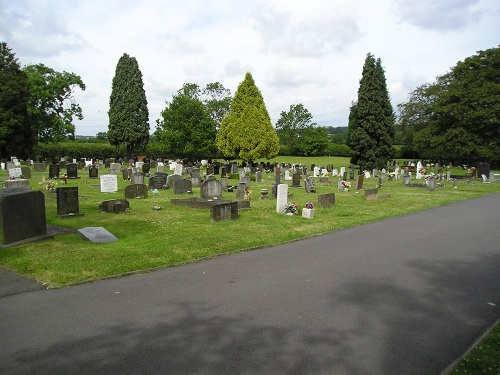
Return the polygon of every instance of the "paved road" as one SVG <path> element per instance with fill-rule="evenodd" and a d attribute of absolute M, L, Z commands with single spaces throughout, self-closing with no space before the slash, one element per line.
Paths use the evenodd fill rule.
<path fill-rule="evenodd" d="M 465 351 L 478 337 L 500 317 L 500 193 L 402 217 L 365 225 L 279 246 L 237 254 L 186 266 L 58 290 L 35 290 L 0 298 L 0 374 L 415 374 L 438 374 Z"/>

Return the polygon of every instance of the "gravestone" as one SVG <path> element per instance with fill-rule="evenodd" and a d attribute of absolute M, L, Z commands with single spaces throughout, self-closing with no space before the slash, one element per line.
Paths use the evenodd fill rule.
<path fill-rule="evenodd" d="M 212 222 L 222 221 L 227 220 L 236 220 L 238 217 L 238 202 L 234 201 L 235 202 L 227 202 L 215 204 L 210 207 L 211 217 Z"/>
<path fill-rule="evenodd" d="M 231 174 L 237 174 L 238 172 L 238 165 L 236 163 L 232 163 L 231 166 Z"/>
<path fill-rule="evenodd" d="M 166 184 L 168 188 L 172 188 L 173 186 L 174 181 L 182 180 L 182 176 L 174 174 L 172 175 L 168 175 L 166 179 Z"/>
<path fill-rule="evenodd" d="M 314 217 L 314 209 L 304 208 L 302 210 L 302 217 L 309 219 L 313 219 Z"/>
<path fill-rule="evenodd" d="M 98 169 L 95 165 L 91 165 L 90 167 L 89 165 L 89 178 L 93 179 L 97 179 L 99 176 Z"/>
<path fill-rule="evenodd" d="M 249 190 L 250 186 L 250 178 L 249 176 L 246 176 L 242 179 L 244 180 L 239 182 L 244 182 L 247 189 L 248 188 Z"/>
<path fill-rule="evenodd" d="M 181 164 L 175 164 L 174 170 L 174 174 L 177 175 L 182 176 L 183 172 L 183 165 Z"/>
<path fill-rule="evenodd" d="M 292 177 L 290 177 L 290 172 L 287 168 L 287 170 L 285 170 L 285 181 L 289 181 L 292 180 Z"/>
<path fill-rule="evenodd" d="M 102 227 L 85 227 L 77 230 L 80 235 L 85 239 L 95 243 L 107 243 L 114 242 L 118 241 L 118 238 Z"/>
<path fill-rule="evenodd" d="M 246 177 L 246 174 L 244 170 L 243 170 L 239 172 L 239 182 L 244 182 L 244 178 Z"/>
<path fill-rule="evenodd" d="M 131 180 L 131 184 L 138 185 L 143 185 L 144 183 L 144 173 L 140 172 L 136 172 L 132 174 Z"/>
<path fill-rule="evenodd" d="M 46 164 L 44 163 L 33 163 L 33 167 L 35 172 L 45 172 L 46 170 Z"/>
<path fill-rule="evenodd" d="M 279 175 L 275 175 L 275 185 L 279 185 L 282 184 L 282 176 L 278 174 Z"/>
<path fill-rule="evenodd" d="M 245 196 L 245 192 L 246 186 L 245 182 L 239 182 L 237 189 L 236 195 L 236 199 L 243 199 Z"/>
<path fill-rule="evenodd" d="M 79 204 L 78 187 L 62 187 L 56 188 L 57 206 L 57 213 L 58 217 L 63 218 L 69 218 L 78 217 L 84 215 L 79 213 Z"/>
<path fill-rule="evenodd" d="M 364 175 L 362 174 L 360 175 L 358 175 L 357 178 L 356 186 L 356 190 L 362 190 L 363 186 L 364 179 Z"/>
<path fill-rule="evenodd" d="M 490 164 L 488 163 L 478 163 L 476 167 L 477 167 L 476 174 L 474 177 L 477 176 L 482 176 L 483 174 L 489 177 L 491 169 L 490 168 Z"/>
<path fill-rule="evenodd" d="M 299 173 L 294 173 L 292 177 L 292 187 L 300 187 L 300 185 L 301 177 Z"/>
<path fill-rule="evenodd" d="M 191 178 L 196 178 L 200 179 L 201 177 L 200 173 L 200 169 L 199 168 L 195 168 L 193 167 L 190 172 L 189 175 L 190 173 Z"/>
<path fill-rule="evenodd" d="M 316 191 L 314 185 L 314 180 L 311 178 L 306 178 L 304 181 L 305 192 L 308 193 L 312 193 Z"/>
<path fill-rule="evenodd" d="M 44 194 L 40 191 L 26 192 L 6 195 L 0 194 L 0 221 L 1 247 L 13 246 L 25 242 L 38 240 L 46 238 L 51 238 L 52 236 L 47 234 Z"/>
<path fill-rule="evenodd" d="M 203 182 L 200 188 L 200 197 L 203 198 L 209 198 L 207 199 L 215 198 L 219 198 L 219 200 L 222 196 L 222 186 L 220 182 L 216 180 L 212 177 L 213 178 L 209 178 Z"/>
<path fill-rule="evenodd" d="M 55 178 L 55 179 L 59 178 L 60 169 L 59 165 L 55 164 L 50 164 L 49 167 L 49 179 L 51 178 Z"/>
<path fill-rule="evenodd" d="M 365 190 L 365 199 L 368 200 L 376 200 L 378 197 L 378 189 L 367 189 L 369 190 Z"/>
<path fill-rule="evenodd" d="M 142 166 L 142 172 L 145 174 L 149 174 L 151 167 L 150 163 L 144 163 Z"/>
<path fill-rule="evenodd" d="M 319 194 L 318 197 L 318 207 L 321 208 L 330 208 L 334 206 L 335 204 L 335 193 L 329 193 L 327 194 Z"/>
<path fill-rule="evenodd" d="M 148 196 L 148 190 L 146 185 L 142 184 L 132 184 L 125 187 L 125 199 L 142 198 L 147 198 Z"/>
<path fill-rule="evenodd" d="M 2 190 L 0 193 L 5 194 L 3 195 L 10 194 L 15 194 L 19 193 L 28 192 L 30 191 L 29 181 L 25 179 L 16 179 L 12 180 L 6 180 L 2 181 Z"/>
<path fill-rule="evenodd" d="M 110 174 L 119 174 L 121 169 L 121 164 L 119 163 L 110 163 L 110 169 Z M 111 172 L 112 171 L 114 171 L 114 173 Z"/>
<path fill-rule="evenodd" d="M 129 209 L 129 202 L 125 199 L 117 199 L 113 200 L 103 201 L 99 206 L 99 212 L 104 213 L 122 213 Z"/>
<path fill-rule="evenodd" d="M 288 185 L 286 184 L 281 184 L 277 185 L 277 194 L 276 212 L 279 213 L 283 214 L 285 211 L 285 207 L 287 203 L 288 199 Z"/>
<path fill-rule="evenodd" d="M 338 190 L 339 192 L 343 192 L 344 190 L 343 183 L 342 185 L 343 180 L 341 179 L 339 179 L 338 182 Z"/>
<path fill-rule="evenodd" d="M 255 176 L 255 181 L 258 182 L 262 182 L 262 171 L 256 171 Z"/>
<path fill-rule="evenodd" d="M 164 163 L 160 162 L 158 162 L 156 168 L 157 173 L 160 172 L 160 173 L 164 172 Z"/>
<path fill-rule="evenodd" d="M 221 188 L 222 186 L 223 191 L 228 191 L 228 189 L 227 178 L 223 177 L 222 178 L 221 177 L 219 181 L 221 184 Z"/>
<path fill-rule="evenodd" d="M 21 175 L 26 179 L 30 179 L 31 177 L 31 168 L 28 166 L 23 166 L 19 169 L 21 169 Z"/>
<path fill-rule="evenodd" d="M 118 180 L 116 175 L 109 174 L 107 175 L 101 175 L 100 178 L 100 188 L 102 193 L 117 192 L 118 190 Z"/>
<path fill-rule="evenodd" d="M 430 191 L 434 191 L 436 187 L 436 179 L 433 177 L 429 177 L 426 182 L 427 190 Z"/>
<path fill-rule="evenodd" d="M 78 165 L 75 163 L 70 163 L 66 165 L 67 178 L 70 179 L 78 179 Z"/>
<path fill-rule="evenodd" d="M 9 175 L 9 177 L 16 178 L 20 178 L 22 175 L 22 169 L 18 167 L 16 167 L 8 169 Z"/>
<path fill-rule="evenodd" d="M 192 191 L 192 185 L 191 180 L 188 180 L 182 179 L 173 182 L 173 194 L 185 194 Z"/>
<path fill-rule="evenodd" d="M 349 177 L 351 181 L 354 180 L 354 170 L 352 169 L 350 169 L 350 172 Z"/>

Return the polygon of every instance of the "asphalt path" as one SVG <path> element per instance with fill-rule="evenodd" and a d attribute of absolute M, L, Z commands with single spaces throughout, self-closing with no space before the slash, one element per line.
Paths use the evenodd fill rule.
<path fill-rule="evenodd" d="M 184 266 L 59 289 L 20 288 L 17 294 L 5 293 L 0 299 L 0 374 L 417 374 L 439 374 L 466 351 L 500 316 L 500 193 L 484 197 L 272 247 L 235 254 Z"/>

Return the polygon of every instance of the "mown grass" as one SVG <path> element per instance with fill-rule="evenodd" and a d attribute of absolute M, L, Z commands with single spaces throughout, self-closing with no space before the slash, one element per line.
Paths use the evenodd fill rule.
<path fill-rule="evenodd" d="M 500 184 L 483 184 L 479 179 L 470 185 L 461 180 L 455 190 L 450 182 L 446 183 L 446 187 L 430 192 L 423 188 L 404 187 L 401 181 L 384 182 L 380 192 L 390 194 L 391 198 L 372 201 L 365 201 L 363 191 L 356 192 L 353 186 L 349 192 L 337 193 L 338 178 L 330 178 L 331 184 L 316 184 L 317 194 L 306 194 L 304 188 L 288 188 L 295 202 L 302 208 L 306 202 L 313 202 L 316 206 L 318 194 L 336 192 L 336 204 L 334 208 L 326 209 L 316 208 L 314 220 L 277 214 L 275 210 L 276 200 L 260 200 L 260 188 L 271 188 L 275 179 L 271 173 L 265 175 L 262 183 L 251 182 L 251 209 L 240 211 L 238 220 L 212 223 L 209 210 L 198 210 L 171 205 L 170 199 L 184 197 L 178 195 L 174 196 L 172 190 L 162 190 L 159 195 L 130 201 L 130 211 L 123 214 L 99 214 L 98 205 L 105 200 L 123 198 L 124 189 L 129 182 L 119 178 L 119 191 L 115 193 L 100 193 L 99 180 L 86 178 L 86 172 L 82 169 L 79 173 L 80 179 L 68 180 L 68 185 L 57 182 L 59 186 L 78 186 L 80 211 L 84 216 L 72 219 L 58 218 L 55 194 L 45 191 L 47 223 L 73 229 L 102 226 L 119 238 L 118 242 L 103 244 L 92 243 L 84 240 L 77 234 L 56 235 L 53 240 L 30 243 L 0 250 L 0 266 L 51 286 L 63 286 L 73 283 L 159 267 L 164 267 L 225 253 L 272 245 L 422 210 L 500 191 Z M 289 162 L 321 165 L 332 164 L 336 166 L 348 165 L 347 158 L 300 158 Z M 33 173 L 30 183 L 32 190 L 41 189 L 40 182 L 48 173 Z M 374 179 L 365 180 L 364 189 L 374 188 L 378 182 Z M 235 199 L 235 193 L 224 192 L 223 199 Z M 193 188 L 193 197 L 199 196 L 199 188 Z M 159 212 L 151 209 L 156 205 L 163 207 Z M 237 180 L 229 180 L 229 184 L 237 185 Z"/>

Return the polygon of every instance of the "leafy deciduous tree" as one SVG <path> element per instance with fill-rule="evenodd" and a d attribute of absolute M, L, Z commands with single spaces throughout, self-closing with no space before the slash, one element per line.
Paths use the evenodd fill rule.
<path fill-rule="evenodd" d="M 30 155 L 35 143 L 35 139 L 28 112 L 29 92 L 29 84 L 27 76 L 21 69 L 14 54 L 4 41 L 0 45 L 0 156 L 4 157 L 15 156 L 22 158 L 26 158 Z"/>
<path fill-rule="evenodd" d="M 163 120 L 157 122 L 157 128 L 155 135 L 161 143 L 163 143 L 170 154 L 177 157 L 185 157 L 193 159 L 197 158 L 213 156 L 217 151 L 215 145 L 216 125 L 215 121 L 211 118 L 209 111 L 199 98 L 200 90 L 196 84 L 184 84 L 183 88 L 179 90 L 172 100 L 162 112 L 162 116 Z"/>
<path fill-rule="evenodd" d="M 276 123 L 276 132 L 279 138 L 281 147 L 287 150 L 287 154 L 292 155 L 297 155 L 301 147 L 302 139 L 305 131 L 316 124 L 311 122 L 313 117 L 309 111 L 301 104 L 290 105 L 290 109 L 288 112 L 282 111 L 281 116 Z"/>
<path fill-rule="evenodd" d="M 31 120 L 32 125 L 37 136 L 38 142 L 55 142 L 64 140 L 68 136 L 75 137 L 75 127 L 72 120 L 74 116 L 79 120 L 83 119 L 82 109 L 76 101 L 73 95 L 75 88 L 79 88 L 84 91 L 86 87 L 80 76 L 73 73 L 63 72 L 58 72 L 42 64 L 25 66 L 24 71 L 28 76 L 30 87 L 30 99 L 28 105 L 28 110 Z"/>
<path fill-rule="evenodd" d="M 279 151 L 279 139 L 273 127 L 261 93 L 257 87 L 250 73 L 246 73 L 244 80 L 239 85 L 231 104 L 231 108 L 229 114 L 223 118 L 221 125 L 216 137 L 216 145 L 223 155 L 230 158 L 239 158 L 246 161 L 255 160 L 261 158 L 271 158 L 277 155 Z"/>
<path fill-rule="evenodd" d="M 356 164 L 362 169 L 369 169 L 375 166 L 382 167 L 395 154 L 392 146 L 394 137 L 394 115 L 386 84 L 385 75 L 380 59 L 375 60 L 372 54 L 368 54 L 365 61 L 358 91 L 357 102 L 352 104 L 349 119 L 349 124 L 346 143 L 352 149 L 351 163 Z"/>
<path fill-rule="evenodd" d="M 138 65 L 136 58 L 132 57 L 125 53 L 119 60 L 116 68 L 115 75 L 112 82 L 112 90 L 110 98 L 108 134 L 108 138 L 111 144 L 117 146 L 122 144 L 126 145 L 128 158 L 133 158 L 135 151 L 144 150 L 149 139 L 149 115 L 146 96 L 141 72 Z"/>

